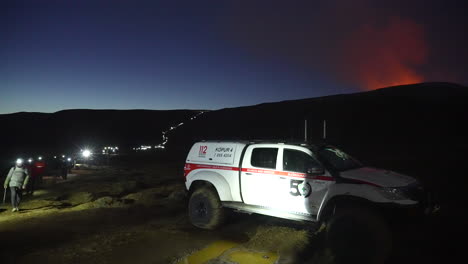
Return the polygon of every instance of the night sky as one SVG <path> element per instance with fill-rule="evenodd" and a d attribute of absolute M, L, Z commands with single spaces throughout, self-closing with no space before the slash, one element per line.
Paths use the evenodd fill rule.
<path fill-rule="evenodd" d="M 384 1 L 346 0 L 299 1 L 165 1 L 33 0 L 29 1 L 12 0 L 0 2 L 0 114 L 23 111 L 36 112 L 49 112 L 78 108 L 103 109 L 216 109 L 369 90 L 394 85 L 423 82 L 444 81 L 468 85 L 468 44 L 467 1 L 401 0 Z"/>

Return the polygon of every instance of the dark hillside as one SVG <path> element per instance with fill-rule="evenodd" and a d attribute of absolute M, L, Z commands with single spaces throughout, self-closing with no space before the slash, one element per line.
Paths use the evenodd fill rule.
<path fill-rule="evenodd" d="M 1 146 L 3 155 L 17 155 L 23 153 L 40 153 L 58 151 L 75 151 L 87 146 L 117 145 L 123 148 L 128 148 L 138 144 L 156 144 L 161 142 L 161 132 L 171 126 L 188 119 L 197 111 L 185 110 L 159 111 L 149 110 L 66 110 L 50 114 L 40 113 L 27 113 L 23 112 L 14 114 L 0 115 L 0 121 L 1 127 L 0 136 L 3 140 Z"/>
<path fill-rule="evenodd" d="M 314 141 L 320 140 L 322 136 L 322 126 L 323 120 L 327 120 L 327 140 L 336 144 L 353 146 L 368 147 L 398 145 L 407 146 L 417 146 L 425 148 L 431 148 L 435 145 L 445 145 L 449 142 L 463 142 L 465 129 L 464 123 L 468 118 L 466 114 L 468 109 L 466 104 L 468 97 L 468 88 L 456 85 L 443 83 L 425 84 L 401 86 L 360 93 L 264 104 L 246 107 L 224 109 L 207 113 L 195 122 L 187 125 L 181 130 L 174 133 L 175 142 L 189 142 L 199 139 L 279 139 L 304 140 L 304 120 L 308 119 L 308 139 Z"/>

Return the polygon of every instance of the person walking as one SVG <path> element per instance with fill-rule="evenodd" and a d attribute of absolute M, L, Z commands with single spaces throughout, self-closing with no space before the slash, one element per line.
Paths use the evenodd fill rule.
<path fill-rule="evenodd" d="M 69 170 L 67 161 L 64 157 L 64 160 L 63 158 L 60 164 L 60 175 L 64 181 L 65 180 L 67 179 L 68 171 Z"/>
<path fill-rule="evenodd" d="M 4 188 L 6 189 L 10 187 L 11 196 L 12 212 L 19 212 L 19 206 L 22 196 L 22 190 L 26 189 L 27 184 L 29 179 L 29 173 L 27 167 L 23 163 L 22 159 L 17 159 L 15 166 L 11 168 L 8 174 L 4 183 Z"/>
<path fill-rule="evenodd" d="M 30 176 L 27 188 L 27 193 L 32 196 L 34 192 L 38 185 L 42 183 L 42 179 L 45 169 L 45 163 L 42 159 L 42 157 L 40 157 L 32 163 L 30 171 Z"/>

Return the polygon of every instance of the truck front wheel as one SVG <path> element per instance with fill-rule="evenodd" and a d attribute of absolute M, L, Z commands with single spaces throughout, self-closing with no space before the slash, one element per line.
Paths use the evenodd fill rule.
<path fill-rule="evenodd" d="M 222 206 L 218 195 L 214 189 L 207 186 L 204 186 L 197 189 L 191 194 L 188 207 L 190 220 L 193 225 L 200 228 L 212 230 L 216 228 L 224 222 L 225 216 L 225 210 Z"/>
<path fill-rule="evenodd" d="M 354 263 L 354 261 L 362 263 L 384 263 L 391 251 L 391 235 L 387 225 L 384 220 L 377 214 L 365 208 L 359 207 L 341 208 L 337 209 L 337 213 L 331 218 L 327 225 L 326 238 L 329 247 L 335 257 L 336 263 Z"/>

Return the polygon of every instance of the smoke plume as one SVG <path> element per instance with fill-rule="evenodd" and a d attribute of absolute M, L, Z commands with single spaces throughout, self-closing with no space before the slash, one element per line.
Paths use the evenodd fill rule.
<path fill-rule="evenodd" d="M 342 45 L 343 53 L 343 57 L 337 61 L 337 65 L 342 76 L 345 80 L 354 82 L 367 89 L 373 89 L 390 86 L 423 82 L 425 77 L 418 73 L 416 69 L 418 65 L 422 65 L 426 61 L 428 50 L 424 37 L 424 30 L 421 26 L 409 20 L 391 17 L 385 25 L 379 27 L 374 25 L 368 24 L 362 26 L 350 35 L 349 39 L 345 40 Z"/>
<path fill-rule="evenodd" d="M 319 4 L 285 5 L 283 1 L 279 3 L 271 2 L 267 5 L 239 4 L 234 10 L 229 23 L 231 27 L 229 31 L 232 39 L 242 46 L 246 47 L 255 55 L 262 57 L 277 57 L 288 61 L 293 64 L 300 65 L 314 73 L 320 73 L 346 86 L 357 87 L 364 90 L 375 89 L 388 86 L 423 82 L 427 79 L 419 68 L 427 64 L 429 50 L 424 27 L 413 19 L 403 16 L 395 16 L 393 9 L 377 7 L 374 2 L 365 0 L 348 1 L 342 0 L 328 0 Z"/>

